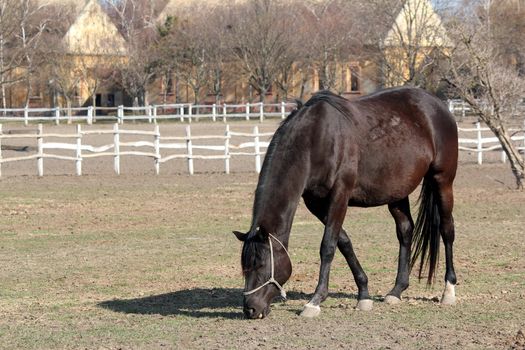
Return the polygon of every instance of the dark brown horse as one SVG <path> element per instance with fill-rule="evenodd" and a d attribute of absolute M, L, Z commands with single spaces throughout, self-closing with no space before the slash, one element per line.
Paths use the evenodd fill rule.
<path fill-rule="evenodd" d="M 396 231 L 400 246 L 397 277 L 394 286 L 384 300 L 389 303 L 399 303 L 403 291 L 408 287 L 411 268 L 419 257 L 419 278 L 424 267 L 428 266 L 428 283 L 432 282 L 439 255 L 439 236 L 443 239 L 446 257 L 445 289 L 441 303 L 454 305 L 456 277 L 453 266 L 454 225 L 452 216 L 453 202 L 453 183 L 457 166 L 458 140 L 456 122 L 442 102 L 425 91 L 415 88 L 398 88 L 382 91 L 351 102 L 327 91 L 318 92 L 303 106 L 299 106 L 280 126 L 273 137 L 266 155 L 255 194 L 251 229 L 246 233 L 233 232 L 244 243 L 241 260 L 245 278 L 244 311 L 247 318 L 263 318 L 269 313 L 271 300 L 278 295 L 285 295 L 283 285 L 290 277 L 292 268 L 287 249 L 293 218 L 301 195 L 307 207 L 325 226 L 320 250 L 321 264 L 318 284 L 312 298 L 302 311 L 303 316 L 312 317 L 319 314 L 321 302 L 327 298 L 330 266 L 337 247 L 348 263 L 358 288 L 358 308 L 364 310 L 372 307 L 367 285 L 367 277 L 355 255 L 350 239 L 342 226 L 348 206 L 367 207 L 387 205 L 396 223 Z M 408 197 L 422 181 L 420 207 L 415 225 L 411 216 Z"/>

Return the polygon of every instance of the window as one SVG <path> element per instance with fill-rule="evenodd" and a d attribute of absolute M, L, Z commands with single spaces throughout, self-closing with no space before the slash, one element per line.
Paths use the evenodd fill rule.
<path fill-rule="evenodd" d="M 111 93 L 110 92 L 107 96 L 107 107 L 114 107 L 115 105 L 115 95 Z"/>
<path fill-rule="evenodd" d="M 360 83 L 359 78 L 360 74 L 360 70 L 358 66 L 351 66 L 350 69 L 351 76 L 350 77 L 350 91 L 353 92 L 359 92 L 360 90 Z"/>
<path fill-rule="evenodd" d="M 171 95 L 174 93 L 173 79 L 171 74 L 169 74 L 166 80 L 166 84 L 165 88 L 166 90 L 166 94 Z"/>

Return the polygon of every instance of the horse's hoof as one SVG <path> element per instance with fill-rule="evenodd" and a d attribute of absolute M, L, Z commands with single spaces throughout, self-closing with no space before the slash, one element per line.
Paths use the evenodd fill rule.
<path fill-rule="evenodd" d="M 453 295 L 443 294 L 441 301 L 441 305 L 452 306 L 456 304 L 456 297 Z"/>
<path fill-rule="evenodd" d="M 373 300 L 369 299 L 361 299 L 363 300 L 359 300 L 356 307 L 356 310 L 365 311 L 369 311 L 373 309 Z"/>
<path fill-rule="evenodd" d="M 314 305 L 309 303 L 305 305 L 303 310 L 300 315 L 303 317 L 312 318 L 319 316 L 319 315 L 321 311 L 320 306 Z"/>
<path fill-rule="evenodd" d="M 455 285 L 447 281 L 446 284 L 441 300 L 441 304 L 444 305 L 455 305 L 456 301 L 455 292 Z"/>
<path fill-rule="evenodd" d="M 390 305 L 396 305 L 401 303 L 401 299 L 393 295 L 387 295 L 384 300 L 384 302 Z"/>

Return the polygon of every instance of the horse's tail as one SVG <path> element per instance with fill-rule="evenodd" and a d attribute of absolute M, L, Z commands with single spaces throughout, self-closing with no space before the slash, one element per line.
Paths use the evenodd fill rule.
<path fill-rule="evenodd" d="M 415 265 L 419 256 L 421 256 L 419 264 L 419 272 L 418 276 L 421 280 L 424 267 L 428 265 L 428 271 L 427 284 L 431 285 L 434 280 L 434 275 L 439 258 L 440 236 L 440 218 L 438 204 L 438 195 L 436 181 L 428 174 L 424 179 L 419 199 L 419 209 L 413 233 L 412 249 L 411 268 Z"/>

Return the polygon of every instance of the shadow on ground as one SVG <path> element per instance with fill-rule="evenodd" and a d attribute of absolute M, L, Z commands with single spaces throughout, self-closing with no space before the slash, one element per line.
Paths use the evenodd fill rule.
<path fill-rule="evenodd" d="M 216 318 L 239 319 L 243 318 L 242 309 L 242 290 L 238 289 L 215 288 L 211 289 L 196 288 L 163 294 L 131 299 L 116 299 L 99 303 L 97 306 L 117 312 L 136 314 L 154 314 L 166 316 L 173 315 L 181 315 L 198 318 Z M 311 295 L 292 291 L 288 293 L 288 300 L 303 300 L 307 302 Z M 342 293 L 331 293 L 329 298 L 344 298 L 355 299 L 357 295 Z M 228 311 L 224 309 L 235 308 L 235 311 Z"/>
<path fill-rule="evenodd" d="M 216 318 L 227 318 L 231 319 L 242 318 L 242 311 L 240 307 L 242 304 L 242 291 L 239 289 L 225 289 L 221 288 L 207 289 L 197 288 L 133 299 L 116 299 L 99 303 L 98 306 L 117 312 L 139 314 L 157 314 L 165 316 L 174 315 L 181 315 L 199 318 L 203 317 Z M 239 311 L 226 311 L 222 309 L 238 307 Z"/>

